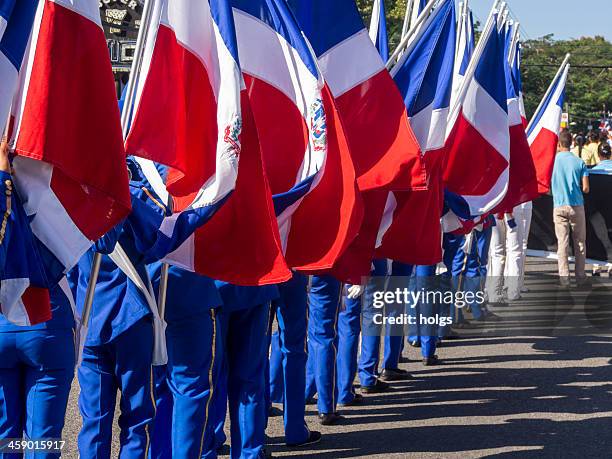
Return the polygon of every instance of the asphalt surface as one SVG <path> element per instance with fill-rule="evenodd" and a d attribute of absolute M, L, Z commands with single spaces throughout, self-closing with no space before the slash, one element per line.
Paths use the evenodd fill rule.
<path fill-rule="evenodd" d="M 490 457 L 599 458 L 612 457 L 612 336 L 611 329 L 612 299 L 607 278 L 586 289 L 561 288 L 557 285 L 553 264 L 531 259 L 528 264 L 527 284 L 531 290 L 523 299 L 507 307 L 493 308 L 504 320 L 468 331 L 463 339 L 446 341 L 437 353 L 444 364 L 434 367 L 423 367 L 418 349 L 408 348 L 403 352 L 408 361 L 400 365 L 411 373 L 410 379 L 392 384 L 392 392 L 366 396 L 363 405 L 340 410 L 346 419 L 339 425 L 330 427 L 318 426 L 315 404 L 307 406 L 307 423 L 312 430 L 320 430 L 324 436 L 320 443 L 303 449 L 289 449 L 284 446 L 282 417 L 271 417 L 268 430 L 269 446 L 275 457 L 334 458 L 475 458 Z M 80 427 L 80 418 L 77 405 L 78 385 L 75 381 L 68 409 L 64 438 L 67 442 L 63 457 L 77 458 L 76 436 Z M 116 427 L 114 434 L 113 457 L 117 456 L 119 448 L 119 433 Z M 591 300 L 593 290 L 599 291 L 598 301 Z"/>

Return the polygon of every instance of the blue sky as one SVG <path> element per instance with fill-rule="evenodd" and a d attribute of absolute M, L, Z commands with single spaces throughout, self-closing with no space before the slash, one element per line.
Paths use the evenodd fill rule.
<path fill-rule="evenodd" d="M 612 42 L 612 0 L 506 0 L 514 14 L 522 24 L 524 38 L 529 39 L 537 38 L 553 32 L 556 39 L 578 38 L 582 36 L 589 36 L 602 35 Z M 469 0 L 470 7 L 481 22 L 485 21 L 494 0 Z"/>

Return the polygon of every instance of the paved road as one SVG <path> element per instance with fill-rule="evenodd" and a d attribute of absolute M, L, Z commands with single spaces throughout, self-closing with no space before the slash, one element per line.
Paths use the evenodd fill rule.
<path fill-rule="evenodd" d="M 504 324 L 475 331 L 466 339 L 447 342 L 438 352 L 445 364 L 438 367 L 423 367 L 418 360 L 419 354 L 412 348 L 405 351 L 408 362 L 401 365 L 412 373 L 411 379 L 393 384 L 393 391 L 383 395 L 367 396 L 364 405 L 343 410 L 346 420 L 341 426 L 318 427 L 314 405 L 308 407 L 308 425 L 325 433 L 323 442 L 310 448 L 290 451 L 283 445 L 282 418 L 272 418 L 267 433 L 270 438 L 270 448 L 276 457 L 333 458 L 365 457 L 374 458 L 450 458 L 513 457 L 521 458 L 610 457 L 612 448 L 612 334 L 608 333 L 610 307 L 606 307 L 612 299 L 605 284 L 598 287 L 606 303 L 586 301 L 589 292 L 556 288 L 553 272 L 554 266 L 530 259 L 528 283 L 532 290 L 524 299 L 508 308 L 495 309 L 504 319 Z M 77 457 L 74 443 L 79 424 L 75 384 L 69 408 L 65 438 L 68 442 L 65 457 Z M 575 336 L 576 323 L 587 336 Z M 532 328 L 540 333 L 530 335 Z"/>

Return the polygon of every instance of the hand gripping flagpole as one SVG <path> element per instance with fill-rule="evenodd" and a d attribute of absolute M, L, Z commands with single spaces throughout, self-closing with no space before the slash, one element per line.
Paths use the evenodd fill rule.
<path fill-rule="evenodd" d="M 146 36 L 146 31 L 151 20 L 153 8 L 152 5 L 155 0 L 145 0 L 140 28 L 138 34 L 136 48 L 132 65 L 131 72 L 132 78 L 129 79 L 126 93 L 126 97 L 121 116 L 121 122 L 124 138 L 125 138 L 129 124 L 129 119 L 136 81 L 133 77 L 139 70 L 141 65 L 144 52 L 144 39 Z M 88 330 L 95 290 L 99 273 L 102 257 L 102 253 L 96 252 L 93 257 L 83 310 L 82 310 L 78 333 L 80 341 L 79 362 L 82 348 Z"/>
<path fill-rule="evenodd" d="M 571 55 L 569 52 L 565 57 L 565 58 L 547 90 L 542 99 L 538 107 L 535 111 L 533 116 L 526 130 L 528 132 L 529 132 L 535 119 L 535 115 L 540 112 L 545 102 L 549 96 L 555 88 L 557 82 L 560 77 L 565 70 L 566 66 L 568 66 Z"/>
<path fill-rule="evenodd" d="M 386 66 L 388 70 L 392 68 L 394 64 L 405 49 L 408 45 L 410 41 L 417 33 L 422 25 L 430 15 L 431 11 L 438 0 L 430 0 L 421 12 L 413 26 L 408 31 L 403 37 L 400 43 L 397 47 L 394 52 L 388 60 Z"/>

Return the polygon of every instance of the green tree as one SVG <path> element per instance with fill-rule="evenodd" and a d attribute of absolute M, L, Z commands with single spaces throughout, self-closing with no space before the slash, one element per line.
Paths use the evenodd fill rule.
<path fill-rule="evenodd" d="M 529 116 L 533 113 L 544 94 L 564 57 L 568 52 L 572 54 L 570 62 L 573 66 L 570 70 L 566 96 L 566 101 L 569 106 L 570 119 L 577 123 L 578 127 L 584 129 L 587 124 L 600 118 L 605 110 L 612 110 L 612 44 L 601 37 L 589 37 L 572 40 L 554 41 L 552 34 L 538 39 L 525 42 L 523 46 L 523 63 L 522 70 L 526 109 Z"/>

